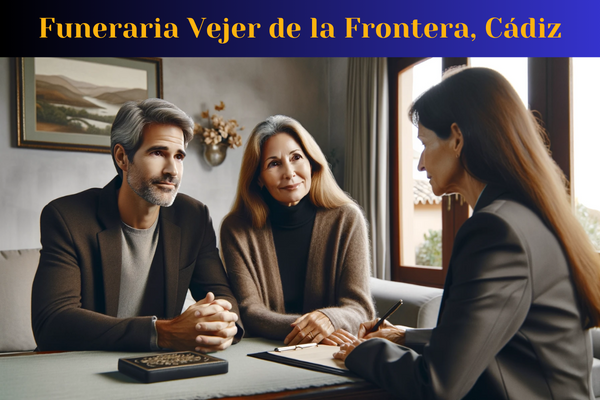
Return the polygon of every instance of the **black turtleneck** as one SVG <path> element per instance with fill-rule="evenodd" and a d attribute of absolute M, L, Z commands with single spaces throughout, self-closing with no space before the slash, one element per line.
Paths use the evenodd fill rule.
<path fill-rule="evenodd" d="M 262 190 L 263 197 L 269 209 L 269 218 L 271 226 L 282 285 L 286 313 L 303 314 L 304 292 L 309 251 L 313 227 L 317 209 L 312 203 L 307 195 L 295 206 L 288 207 L 275 200 L 266 189 Z"/>

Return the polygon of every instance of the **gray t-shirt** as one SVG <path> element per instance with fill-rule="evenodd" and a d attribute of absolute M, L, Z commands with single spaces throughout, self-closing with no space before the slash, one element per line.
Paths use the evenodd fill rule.
<path fill-rule="evenodd" d="M 149 229 L 136 229 L 122 222 L 122 252 L 121 275 L 118 309 L 117 318 L 126 318 L 139 316 L 151 266 L 158 243 L 159 232 L 157 219 Z"/>

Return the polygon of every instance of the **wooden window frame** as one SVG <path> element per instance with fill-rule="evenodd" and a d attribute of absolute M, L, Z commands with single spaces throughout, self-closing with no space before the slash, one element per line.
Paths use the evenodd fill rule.
<path fill-rule="evenodd" d="M 442 268 L 407 265 L 401 265 L 400 222 L 399 132 L 400 119 L 408 117 L 404 114 L 407 110 L 399 110 L 398 80 L 401 73 L 427 58 L 388 58 L 388 73 L 390 108 L 389 126 L 390 160 L 390 206 L 391 272 L 392 280 L 434 287 L 443 287 L 445 280 L 456 233 L 469 216 L 469 205 L 458 196 L 443 196 L 442 205 Z M 528 62 L 529 108 L 534 111 L 550 139 L 552 156 L 571 183 L 572 165 L 571 105 L 571 64 L 569 58 L 529 58 Z M 457 65 L 468 65 L 468 58 L 442 58 L 442 70 Z"/>
<path fill-rule="evenodd" d="M 530 58 L 528 62 L 529 76 L 529 107 L 539 119 L 550 140 L 550 150 L 555 161 L 562 170 L 569 182 L 573 182 L 572 178 L 573 166 L 572 154 L 573 142 L 571 131 L 572 100 L 571 75 L 571 58 Z"/>

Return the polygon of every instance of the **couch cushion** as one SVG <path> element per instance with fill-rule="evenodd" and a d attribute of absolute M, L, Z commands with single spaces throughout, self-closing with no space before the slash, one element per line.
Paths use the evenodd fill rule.
<path fill-rule="evenodd" d="M 0 351 L 19 351 L 32 350 L 37 347 L 33 336 L 31 324 L 31 296 L 32 284 L 39 260 L 39 249 L 32 249 L 28 250 L 18 250 L 0 251 Z"/>
<path fill-rule="evenodd" d="M 593 354 L 595 358 L 600 358 L 600 329 L 598 328 L 592 328 L 590 330 L 592 345 L 593 350 Z"/>
<path fill-rule="evenodd" d="M 592 368 L 592 384 L 594 396 L 596 399 L 600 399 L 600 335 L 600 329 L 596 328 L 589 329 L 590 330 L 593 353 L 594 358 Z"/>
<path fill-rule="evenodd" d="M 600 399 L 600 359 L 595 358 L 593 359 L 592 372 L 592 384 L 594 396 L 596 399 Z"/>
<path fill-rule="evenodd" d="M 430 328 L 436 326 L 443 289 L 421 286 L 412 284 L 382 280 L 371 277 L 370 284 L 371 293 L 374 299 L 379 318 L 393 305 L 400 299 L 403 299 L 404 303 L 389 319 L 392 324 L 403 325 L 416 328 Z"/>

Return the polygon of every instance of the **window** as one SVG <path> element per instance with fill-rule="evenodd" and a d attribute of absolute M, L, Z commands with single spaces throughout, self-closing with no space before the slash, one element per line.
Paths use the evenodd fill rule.
<path fill-rule="evenodd" d="M 400 117 L 398 130 L 400 161 L 398 168 L 400 197 L 399 216 L 400 228 L 401 264 L 427 266 L 442 269 L 441 237 L 442 233 L 441 198 L 433 194 L 425 172 L 421 172 L 417 169 L 419 160 L 423 147 L 421 143 L 417 138 L 417 128 L 408 120 L 406 112 L 417 96 L 441 81 L 441 58 L 430 58 L 399 74 L 397 81 L 400 95 L 398 103 Z"/>
<path fill-rule="evenodd" d="M 407 87 L 414 88 L 405 81 L 411 76 L 413 80 L 418 74 L 416 65 L 425 65 L 429 62 L 419 58 L 389 58 L 388 63 L 390 90 L 390 177 L 391 198 L 392 280 L 439 287 L 443 286 L 455 235 L 462 224 L 468 217 L 470 212 L 468 205 L 458 196 L 443 196 L 441 209 L 442 229 L 442 267 L 420 266 L 411 259 L 411 248 L 404 241 L 408 227 L 401 217 L 407 208 L 405 199 L 411 194 L 407 189 L 405 168 L 415 169 L 412 162 L 406 163 L 407 145 L 413 152 L 412 144 L 404 136 L 408 131 L 413 137 L 417 134 L 407 130 L 406 124 L 410 124 L 406 116 L 407 108 L 414 96 L 427 89 L 420 86 L 420 92 L 407 94 Z M 572 138 L 570 133 L 571 115 L 570 111 L 571 71 L 570 59 L 563 58 L 442 58 L 438 75 L 451 66 L 469 64 L 473 66 L 483 66 L 498 70 L 511 82 L 525 103 L 533 110 L 545 129 L 550 139 L 552 156 L 572 183 Z M 583 92 L 596 93 L 600 90 L 600 85 L 592 89 L 592 80 L 598 84 L 597 72 L 600 66 L 599 60 L 585 59 L 592 66 L 574 61 L 574 80 L 573 85 L 574 109 L 580 104 L 588 106 L 594 103 L 584 98 Z M 586 117 L 595 115 L 596 110 L 581 109 L 575 113 L 574 128 L 576 132 L 574 138 L 576 152 L 578 145 L 597 151 L 599 144 L 593 145 L 589 136 L 578 136 L 583 134 L 595 136 L 595 140 L 600 140 L 598 129 L 589 122 L 585 122 Z M 592 186 L 592 193 L 598 193 L 597 186 L 600 163 L 597 157 L 576 155 L 576 159 L 595 161 L 595 165 L 583 166 L 580 161 L 574 162 L 576 179 L 578 169 L 583 174 L 588 169 L 595 173 L 593 184 L 588 176 L 580 178 L 584 183 L 578 192 L 576 180 L 574 185 L 576 196 L 584 198 L 583 186 Z M 593 205 L 592 215 L 600 206 Z M 576 89 L 579 81 L 584 89 Z M 600 237 L 600 221 L 597 232 Z M 600 202 L 600 196 L 593 200 Z M 419 84 L 413 83 L 415 90 Z"/>
<path fill-rule="evenodd" d="M 417 173 L 415 157 L 420 155 L 421 148 L 413 145 L 416 140 L 416 132 L 407 117 L 408 108 L 414 99 L 432 85 L 440 81 L 443 70 L 453 65 L 462 65 L 468 61 L 464 58 L 453 59 L 449 58 L 428 60 L 416 58 L 388 59 L 388 68 L 390 87 L 390 162 L 391 213 L 392 267 L 391 275 L 393 280 L 432 286 L 443 287 L 446 272 L 456 231 L 468 216 L 468 205 L 458 196 L 444 196 L 441 200 L 425 201 L 425 207 L 438 209 L 430 212 L 432 218 L 426 217 L 419 200 L 419 179 L 421 175 Z M 419 251 L 431 254 L 438 251 L 441 242 L 441 265 L 417 265 L 417 255 Z M 426 230 L 427 240 L 419 230 Z M 430 193 L 420 193 L 429 198 Z M 415 220 L 420 228 L 415 228 Z M 426 248 L 436 246 L 436 250 Z M 441 239 L 439 233 L 441 221 Z"/>
<path fill-rule="evenodd" d="M 572 107 L 573 163 L 572 189 L 576 211 L 579 219 L 595 247 L 600 253 L 600 195 L 597 184 L 600 180 L 600 159 L 597 152 L 600 148 L 600 128 L 597 121 L 598 105 L 597 97 L 600 90 L 600 77 L 598 73 L 600 69 L 600 58 L 573 58 L 572 63 Z"/>

